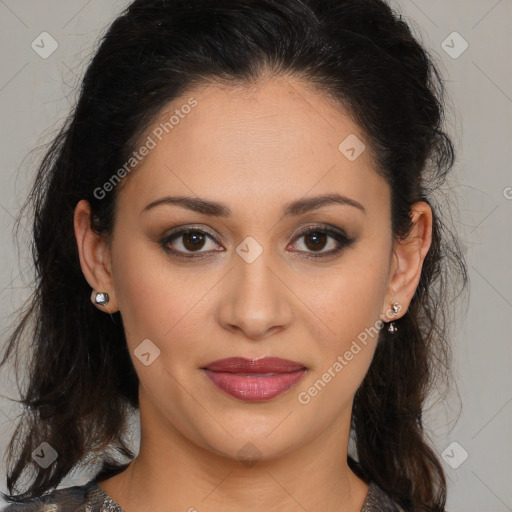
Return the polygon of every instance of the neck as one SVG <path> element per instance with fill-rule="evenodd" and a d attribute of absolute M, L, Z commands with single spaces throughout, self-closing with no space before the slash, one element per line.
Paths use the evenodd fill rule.
<path fill-rule="evenodd" d="M 351 424 L 343 418 L 299 447 L 287 447 L 286 452 L 267 456 L 250 439 L 238 444 L 241 448 L 231 456 L 215 452 L 201 439 L 193 442 L 167 421 L 155 421 L 155 414 L 146 414 L 146 407 L 141 402 L 141 442 L 138 456 L 121 474 L 98 483 L 126 512 L 164 511 L 170 510 L 221 512 L 234 512 L 242 509 L 247 512 L 312 510 L 360 512 L 368 491 L 368 485 L 351 471 L 347 463 L 349 430 L 341 426 Z"/>

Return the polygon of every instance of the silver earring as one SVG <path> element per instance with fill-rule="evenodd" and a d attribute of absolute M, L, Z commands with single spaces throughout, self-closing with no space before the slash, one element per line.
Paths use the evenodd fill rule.
<path fill-rule="evenodd" d="M 95 294 L 94 300 L 95 304 L 103 306 L 107 305 L 109 301 L 109 297 L 108 293 L 102 292 L 98 293 Z"/>
<path fill-rule="evenodd" d="M 388 332 L 392 334 L 396 333 L 396 332 L 398 329 L 394 322 L 390 322 L 388 326 Z M 400 306 L 400 304 L 396 303 L 395 302 L 392 306 L 393 312 L 393 316 L 396 316 L 398 313 Z"/>
<path fill-rule="evenodd" d="M 395 322 L 390 322 L 388 326 L 388 332 L 394 334 L 398 329 L 398 327 L 393 323 Z"/>

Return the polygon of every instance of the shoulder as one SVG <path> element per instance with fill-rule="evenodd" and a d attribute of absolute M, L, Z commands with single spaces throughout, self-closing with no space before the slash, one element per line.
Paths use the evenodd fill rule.
<path fill-rule="evenodd" d="M 368 494 L 361 510 L 361 512 L 407 512 L 390 498 L 390 496 L 373 481 L 369 485 Z"/>
<path fill-rule="evenodd" d="M 83 485 L 57 489 L 51 492 L 44 493 L 43 495 L 17 503 L 12 503 L 1 509 L 1 512 L 100 512 L 104 496 L 94 480 L 92 480 Z"/>

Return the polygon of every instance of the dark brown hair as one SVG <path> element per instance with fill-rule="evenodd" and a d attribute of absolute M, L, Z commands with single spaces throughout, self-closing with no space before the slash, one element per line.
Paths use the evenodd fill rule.
<path fill-rule="evenodd" d="M 443 511 L 446 500 L 446 482 L 441 462 L 426 440 L 422 417 L 425 400 L 433 386 L 447 379 L 450 356 L 447 313 L 455 281 L 460 280 L 463 290 L 467 280 L 466 266 L 455 234 L 445 226 L 431 196 L 443 183 L 454 162 L 454 148 L 442 125 L 444 118 L 444 87 L 432 57 L 415 38 L 407 23 L 382 0 L 136 0 L 111 24 L 85 74 L 76 107 L 45 154 L 26 205 L 34 213 L 32 251 L 36 274 L 35 288 L 9 338 L 1 366 L 26 337 L 30 340 L 29 381 L 20 401 L 26 409 L 9 446 L 8 501 L 17 501 L 36 496 L 56 487 L 69 472 L 88 456 L 104 457 L 99 480 L 120 472 L 127 465 L 106 454 L 108 448 L 129 458 L 135 457 L 124 439 L 129 412 L 138 406 L 138 379 L 128 352 L 119 312 L 109 317 L 90 304 L 90 288 L 80 268 L 73 226 L 74 207 L 83 198 L 91 203 L 95 231 L 109 235 L 114 225 L 118 188 L 100 198 L 95 193 L 126 161 L 136 142 L 166 104 L 196 86 L 215 82 L 249 86 L 269 76 L 296 76 L 345 107 L 363 130 L 376 157 L 376 170 L 388 181 L 392 194 L 392 231 L 398 240 L 411 230 L 411 205 L 420 200 L 428 202 L 434 211 L 432 244 L 423 265 L 420 283 L 405 315 L 398 322 L 398 332 L 392 335 L 382 328 L 372 364 L 355 396 L 352 423 L 358 459 L 348 458 L 353 469 L 376 483 L 407 510 Z M 60 456 L 47 470 L 35 465 L 30 454 L 43 442 L 49 443 Z M 13 496 L 24 470 L 35 470 L 34 480 L 24 493 Z"/>

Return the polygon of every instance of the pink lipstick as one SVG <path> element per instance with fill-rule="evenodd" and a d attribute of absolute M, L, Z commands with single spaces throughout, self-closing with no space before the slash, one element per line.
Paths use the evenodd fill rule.
<path fill-rule="evenodd" d="M 297 362 L 279 358 L 269 357 L 253 360 L 237 357 L 218 360 L 210 363 L 202 369 L 211 382 L 220 389 L 232 396 L 245 401 L 260 401 L 269 400 L 278 396 L 292 388 L 303 376 L 308 369 L 302 364 Z"/>

